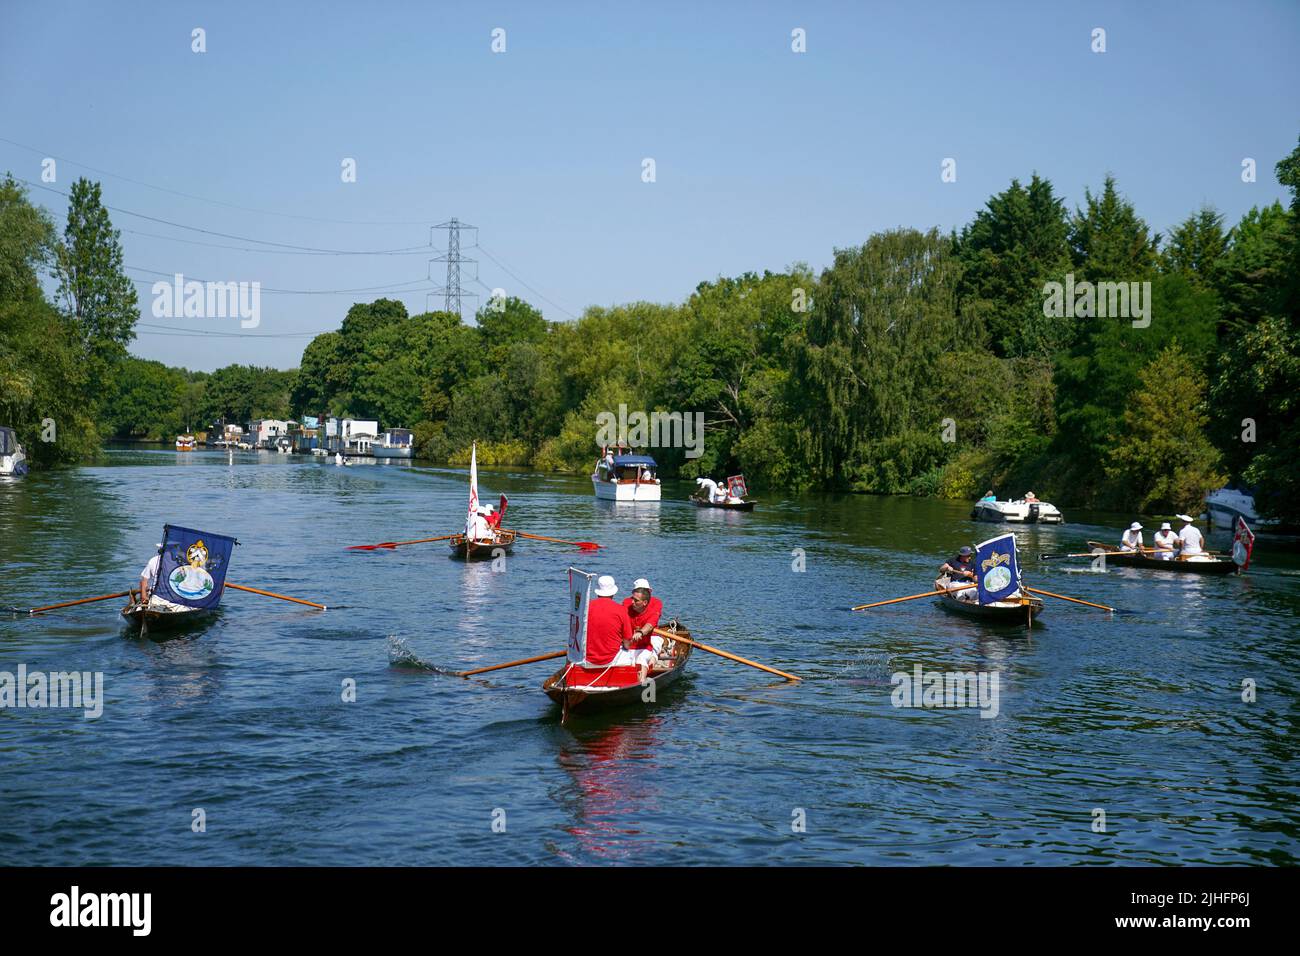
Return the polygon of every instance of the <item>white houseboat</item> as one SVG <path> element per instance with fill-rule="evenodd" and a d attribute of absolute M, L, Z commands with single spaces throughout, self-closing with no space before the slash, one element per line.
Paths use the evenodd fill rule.
<path fill-rule="evenodd" d="M 1051 503 L 1040 501 L 1030 491 L 1023 499 L 1000 501 L 992 496 L 987 496 L 976 503 L 971 514 L 972 520 L 991 522 L 1018 523 L 1061 524 L 1064 520 L 1061 512 Z"/>
<path fill-rule="evenodd" d="M 657 468 L 655 460 L 648 455 L 620 454 L 609 450 L 597 461 L 591 477 L 595 495 L 599 499 L 622 501 L 661 501 L 661 484 L 655 473 Z"/>
<path fill-rule="evenodd" d="M 370 445 L 371 452 L 375 458 L 409 459 L 413 457 L 414 444 L 412 431 L 399 428 L 386 431 Z"/>

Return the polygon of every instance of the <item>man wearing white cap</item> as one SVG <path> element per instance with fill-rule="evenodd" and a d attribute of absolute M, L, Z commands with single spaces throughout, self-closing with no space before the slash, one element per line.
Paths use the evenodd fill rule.
<path fill-rule="evenodd" d="M 1121 541 L 1121 550 L 1130 552 L 1143 550 L 1142 526 L 1137 522 L 1133 522 L 1128 529 L 1123 535 Z"/>
<path fill-rule="evenodd" d="M 628 646 L 634 650 L 650 649 L 657 653 L 662 649 L 663 639 L 651 633 L 660 623 L 663 608 L 661 600 L 653 596 L 648 579 L 641 578 L 634 582 L 631 596 L 623 601 L 633 629 L 632 637 Z"/>
<path fill-rule="evenodd" d="M 597 580 L 595 592 L 597 596 L 588 606 L 586 663 L 596 666 L 639 666 L 642 670 L 642 680 L 655 658 L 654 650 L 629 650 L 628 645 L 632 637 L 632 624 L 625 607 L 612 600 L 618 590 L 614 577 L 602 574 Z"/>
<path fill-rule="evenodd" d="M 155 554 L 150 558 L 140 575 L 140 597 L 141 603 L 149 603 L 153 582 L 158 574 L 163 547 L 162 543 L 157 543 Z"/>
<path fill-rule="evenodd" d="M 1178 531 L 1178 540 L 1180 547 L 1179 557 L 1185 557 L 1204 556 L 1202 533 L 1191 524 L 1194 520 L 1190 515 L 1180 514 L 1176 516 L 1177 520 L 1184 522 L 1184 526 Z"/>
<path fill-rule="evenodd" d="M 1155 557 L 1162 560 L 1172 560 L 1177 544 L 1177 537 L 1172 530 L 1169 522 L 1161 523 L 1160 529 L 1153 537 L 1154 548 L 1156 552 Z"/>

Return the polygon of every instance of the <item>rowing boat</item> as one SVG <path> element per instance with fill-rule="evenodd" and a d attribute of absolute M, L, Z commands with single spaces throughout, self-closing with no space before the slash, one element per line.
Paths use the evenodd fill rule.
<path fill-rule="evenodd" d="M 664 646 L 655 665 L 650 668 L 645 684 L 639 678 L 639 668 L 635 666 L 596 666 L 568 663 L 549 677 L 543 684 L 542 689 L 552 701 L 560 705 L 565 716 L 573 712 L 586 712 L 655 702 L 659 692 L 676 682 L 683 672 L 692 649 L 690 645 L 665 638 Z M 691 633 L 674 622 L 665 628 L 688 638 Z"/>
<path fill-rule="evenodd" d="M 695 496 L 691 496 L 690 499 L 697 507 L 742 511 L 751 511 L 755 507 L 756 501 L 722 502 L 714 502 Z"/>
<path fill-rule="evenodd" d="M 1029 624 L 1043 612 L 1044 604 L 1041 599 L 1034 597 L 1024 597 L 988 604 L 980 604 L 975 601 L 960 600 L 954 593 L 945 592 L 939 596 L 939 603 L 946 610 L 966 616 L 983 620 L 990 623 L 1001 623 L 1022 625 Z"/>
<path fill-rule="evenodd" d="M 174 634 L 200 626 L 210 620 L 215 615 L 215 609 L 188 608 L 172 605 L 165 605 L 156 601 L 146 604 L 133 599 L 131 603 L 122 608 L 121 615 L 130 630 L 149 636 L 165 633 Z"/>
<path fill-rule="evenodd" d="M 448 541 L 451 557 L 467 560 L 489 560 L 501 553 L 510 554 L 516 538 L 516 532 L 512 530 L 499 530 L 494 533 L 492 540 L 480 539 L 467 543 L 467 538 L 463 533 L 454 535 Z"/>
<path fill-rule="evenodd" d="M 1149 557 L 1139 552 L 1123 550 L 1116 546 L 1089 541 L 1088 546 L 1107 562 L 1146 569 L 1180 573 L 1191 573 L 1207 575 L 1227 575 L 1238 571 L 1238 567 L 1234 562 L 1216 559 L 1208 556 L 1204 559 L 1186 559 L 1172 558 L 1167 560 Z"/>

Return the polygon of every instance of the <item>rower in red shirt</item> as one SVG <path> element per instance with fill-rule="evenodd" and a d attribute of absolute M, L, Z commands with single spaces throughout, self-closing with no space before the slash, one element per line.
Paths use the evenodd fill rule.
<path fill-rule="evenodd" d="M 651 649 L 658 653 L 662 648 L 662 638 L 652 635 L 652 631 L 659 625 L 663 609 L 662 600 L 652 596 L 652 590 L 647 579 L 641 578 L 634 582 L 632 595 L 623 602 L 633 629 L 631 640 L 628 646 L 635 650 Z"/>
<path fill-rule="evenodd" d="M 613 576 L 603 575 L 597 579 L 596 598 L 588 605 L 586 664 L 594 666 L 639 666 L 642 680 L 655 658 L 654 650 L 646 649 L 634 650 L 628 648 L 632 637 L 632 624 L 626 608 L 612 600 L 618 589 Z"/>

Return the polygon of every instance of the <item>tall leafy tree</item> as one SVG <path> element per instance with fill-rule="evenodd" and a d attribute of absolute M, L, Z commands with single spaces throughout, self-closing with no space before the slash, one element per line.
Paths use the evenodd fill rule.
<path fill-rule="evenodd" d="M 1210 287 L 1214 285 L 1221 260 L 1227 250 L 1228 238 L 1223 226 L 1223 217 L 1213 207 L 1203 206 L 1198 212 L 1188 217 L 1173 230 L 1161 254 L 1161 268 L 1167 272 L 1182 273 L 1200 285 Z"/>
<path fill-rule="evenodd" d="M 1134 281 L 1150 277 L 1156 266 L 1158 239 L 1151 235 L 1148 225 L 1137 215 L 1133 205 L 1119 194 L 1114 177 L 1107 175 L 1099 197 L 1085 189 L 1085 206 L 1076 210 L 1070 224 L 1070 244 L 1077 278 L 1085 278 L 1092 281 Z"/>

